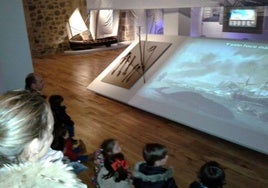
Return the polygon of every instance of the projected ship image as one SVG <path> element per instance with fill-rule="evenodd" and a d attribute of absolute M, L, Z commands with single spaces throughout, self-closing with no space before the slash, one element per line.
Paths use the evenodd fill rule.
<path fill-rule="evenodd" d="M 268 44 L 238 41 L 234 41 L 202 39 L 192 39 L 185 40 L 176 51 L 163 66 L 147 83 L 146 86 L 141 89 L 138 94 L 141 97 L 161 103 L 161 105 L 184 108 L 193 110 L 200 114 L 225 121 L 232 121 L 238 126 L 242 126 L 252 130 L 261 132 L 268 135 Z"/>

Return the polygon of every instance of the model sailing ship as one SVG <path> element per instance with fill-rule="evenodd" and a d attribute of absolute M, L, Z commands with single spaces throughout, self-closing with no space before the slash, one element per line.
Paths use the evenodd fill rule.
<path fill-rule="evenodd" d="M 113 44 L 118 42 L 118 37 L 119 16 L 119 12 L 112 10 L 96 10 L 90 11 L 90 18 L 89 29 L 82 17 L 78 7 L 73 13 L 66 24 L 70 47 L 73 50 L 79 50 L 95 48 L 101 46 L 105 46 L 109 47 Z"/>

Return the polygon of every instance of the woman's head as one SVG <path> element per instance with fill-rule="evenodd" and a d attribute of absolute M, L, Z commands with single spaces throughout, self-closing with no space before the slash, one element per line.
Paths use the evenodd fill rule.
<path fill-rule="evenodd" d="M 0 165 L 6 164 L 17 163 L 27 161 L 36 161 L 45 155 L 49 148 L 53 139 L 52 133 L 53 129 L 53 117 L 49 105 L 41 95 L 35 92 L 23 91 L 10 91 L 0 96 Z"/>
<path fill-rule="evenodd" d="M 126 180 L 128 177 L 128 164 L 126 160 L 124 159 L 124 155 L 122 153 L 118 153 L 111 155 L 104 159 L 104 165 L 108 172 L 108 174 L 104 175 L 103 178 L 106 179 L 111 178 L 109 177 L 114 177 L 115 182 L 119 182 L 122 180 Z"/>
<path fill-rule="evenodd" d="M 25 89 L 28 90 L 33 90 L 41 92 L 44 86 L 44 82 L 41 76 L 38 75 L 33 73 L 31 73 L 27 75 L 25 79 Z"/>
<path fill-rule="evenodd" d="M 209 188 L 221 188 L 225 183 L 225 174 L 223 169 L 218 163 L 214 161 L 210 161 L 210 162 L 205 163 L 200 169 L 198 176 L 199 179 L 201 183 L 205 186 Z"/>
<path fill-rule="evenodd" d="M 113 154 L 119 153 L 121 152 L 121 148 L 117 140 L 113 139 L 106 139 L 106 141 L 105 139 L 101 145 L 102 153 L 104 156 L 105 157 L 106 157 Z"/>

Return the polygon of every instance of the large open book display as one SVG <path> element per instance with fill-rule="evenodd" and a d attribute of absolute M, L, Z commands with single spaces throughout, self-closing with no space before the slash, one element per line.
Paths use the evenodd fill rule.
<path fill-rule="evenodd" d="M 166 118 L 204 132 L 224 139 L 263 153 L 268 154 L 268 60 L 268 44 L 245 41 L 199 38 L 194 38 L 178 36 L 160 36 L 148 35 L 136 40 L 109 65 L 93 82 L 89 84 L 88 89 L 102 95 Z"/>

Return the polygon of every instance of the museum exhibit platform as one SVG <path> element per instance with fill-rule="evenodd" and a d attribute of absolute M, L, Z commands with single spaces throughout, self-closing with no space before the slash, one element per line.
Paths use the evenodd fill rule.
<path fill-rule="evenodd" d="M 268 129 L 267 125 L 268 119 L 268 74 L 267 70 L 268 64 L 268 43 L 254 42 L 242 40 L 199 38 L 195 38 L 179 36 L 147 35 L 143 35 L 131 44 L 86 88 L 104 96 L 171 120 L 209 134 L 249 148 L 263 153 L 268 154 Z"/>

